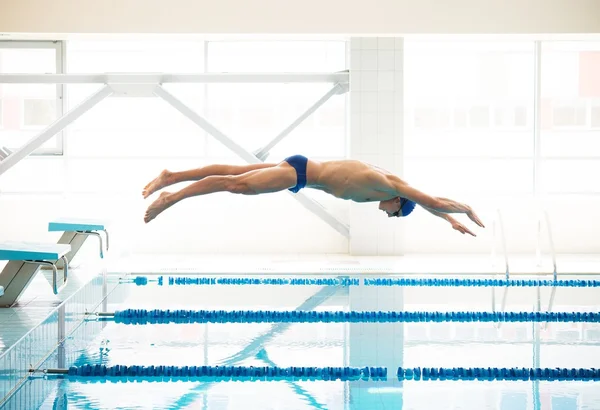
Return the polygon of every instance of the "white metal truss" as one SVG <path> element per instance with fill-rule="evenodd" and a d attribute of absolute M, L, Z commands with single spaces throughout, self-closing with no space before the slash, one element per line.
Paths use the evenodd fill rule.
<path fill-rule="evenodd" d="M 299 74 L 295 73 L 273 74 L 235 74 L 225 73 L 203 74 L 86 74 L 0 74 L 0 83 L 18 83 L 41 84 L 51 83 L 70 84 L 94 83 L 105 84 L 102 88 L 51 124 L 14 152 L 0 149 L 0 175 L 29 155 L 40 146 L 108 96 L 145 97 L 160 97 L 193 122 L 247 162 L 254 164 L 263 162 L 272 148 L 315 111 L 334 95 L 347 92 L 349 78 L 348 71 L 334 73 L 319 73 Z M 252 154 L 222 132 L 183 102 L 162 87 L 166 83 L 312 83 L 329 82 L 335 86 L 266 145 Z M 349 238 L 349 227 L 327 211 L 322 205 L 299 192 L 295 194 L 288 192 L 306 208 L 344 236 Z"/>

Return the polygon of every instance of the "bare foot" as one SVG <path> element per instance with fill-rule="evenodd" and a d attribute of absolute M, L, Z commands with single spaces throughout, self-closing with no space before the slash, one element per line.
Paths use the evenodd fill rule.
<path fill-rule="evenodd" d="M 149 222 L 155 218 L 162 212 L 171 206 L 173 202 L 169 200 L 171 195 L 171 194 L 167 192 L 163 192 L 147 209 L 144 218 L 145 223 Z"/>
<path fill-rule="evenodd" d="M 170 185 L 168 180 L 172 174 L 169 170 L 163 170 L 157 177 L 146 185 L 143 190 L 143 197 L 146 198 L 156 191 L 161 189 L 166 186 Z"/>

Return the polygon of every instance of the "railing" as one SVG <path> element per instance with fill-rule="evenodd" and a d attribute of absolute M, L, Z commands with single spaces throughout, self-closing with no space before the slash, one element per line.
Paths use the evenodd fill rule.
<path fill-rule="evenodd" d="M 502 215 L 500 209 L 497 209 L 495 218 L 494 218 L 492 230 L 492 249 L 491 253 L 492 265 L 495 269 L 496 264 L 497 244 L 496 231 L 500 230 L 500 236 L 502 249 L 504 256 L 504 270 L 505 278 L 508 282 L 510 276 L 510 272 L 507 248 L 506 243 L 506 238 Z M 506 286 L 503 293 L 500 311 L 504 312 L 506 307 L 506 303 L 509 286 Z M 495 287 L 492 287 L 492 312 L 496 312 L 496 300 Z M 499 328 L 501 324 L 499 321 L 495 326 Z M 496 228 L 498 224 L 499 229 Z"/>
<path fill-rule="evenodd" d="M 550 220 L 547 210 L 539 210 L 537 221 L 537 233 L 536 254 L 537 266 L 541 268 L 543 264 L 542 257 L 542 225 L 545 224 L 546 228 L 550 254 L 552 262 L 552 270 L 554 284 L 558 279 L 556 256 Z M 552 288 L 548 304 L 546 311 L 549 312 L 552 310 L 555 298 L 557 287 L 555 284 Z M 543 323 L 543 329 L 547 329 L 549 323 Z"/>

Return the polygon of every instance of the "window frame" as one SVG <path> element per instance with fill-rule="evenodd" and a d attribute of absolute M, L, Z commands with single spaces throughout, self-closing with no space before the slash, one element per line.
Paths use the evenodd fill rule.
<path fill-rule="evenodd" d="M 24 40 L 0 40 L 0 49 L 55 49 L 55 60 L 56 74 L 65 74 L 65 60 L 66 56 L 65 49 L 65 42 L 56 40 L 38 40 L 34 41 Z M 30 154 L 32 156 L 60 156 L 64 155 L 64 129 L 55 135 L 56 145 L 52 147 L 40 147 Z M 65 107 L 65 84 L 56 84 L 56 118 L 58 119 L 64 115 Z M 14 151 L 21 147 L 7 147 Z M 23 124 L 23 117 L 19 120 Z M 2 110 L 0 115 L 4 115 Z M 3 128 L 0 124 L 0 129 Z"/>

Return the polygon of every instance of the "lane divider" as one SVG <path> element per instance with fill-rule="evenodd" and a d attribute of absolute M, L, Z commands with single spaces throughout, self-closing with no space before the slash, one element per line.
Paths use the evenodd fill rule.
<path fill-rule="evenodd" d="M 215 285 L 255 285 L 298 286 L 361 286 L 389 286 L 412 287 L 593 287 L 600 287 L 600 281 L 575 279 L 571 280 L 505 279 L 433 278 L 363 278 L 363 279 L 346 277 L 330 278 L 304 278 L 300 277 L 290 278 L 271 277 L 263 278 L 233 277 L 166 277 L 160 276 L 154 279 L 142 276 L 138 276 L 132 279 L 122 279 L 120 283 L 132 283 L 142 287 L 153 282 L 160 286 L 191 285 L 200 285 L 204 286 Z"/>
<path fill-rule="evenodd" d="M 188 323 L 272 323 L 276 322 L 301 323 L 345 323 L 349 322 L 364 323 L 427 322 L 600 322 L 600 312 L 495 312 L 461 311 L 446 312 L 436 311 L 429 312 L 385 311 L 275 311 L 268 310 L 260 311 L 189 310 L 166 310 L 126 309 L 109 313 L 96 313 L 100 318 L 113 320 L 117 323 L 136 325 L 149 324 Z"/>
<path fill-rule="evenodd" d="M 250 381 L 287 380 L 338 381 L 355 380 L 374 381 L 387 380 L 388 372 L 387 367 L 320 367 L 232 366 L 162 366 L 116 365 L 112 366 L 100 365 L 72 366 L 67 369 L 47 369 L 42 372 L 49 375 L 63 375 L 76 380 L 125 381 L 182 381 L 208 378 L 224 381 Z M 494 367 L 468 368 L 459 367 L 449 368 L 397 368 L 396 379 L 402 381 L 459 381 L 600 381 L 600 369 L 592 368 L 498 368 Z"/>

